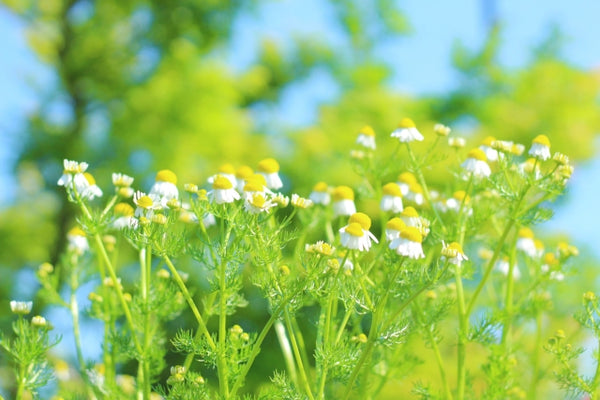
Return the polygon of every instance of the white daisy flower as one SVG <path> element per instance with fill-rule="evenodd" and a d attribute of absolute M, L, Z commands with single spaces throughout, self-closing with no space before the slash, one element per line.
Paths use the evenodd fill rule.
<path fill-rule="evenodd" d="M 544 161 L 551 157 L 550 150 L 551 145 L 549 140 L 547 136 L 543 135 L 539 135 L 533 139 L 531 147 L 528 153 L 531 156 L 539 160 Z"/>
<path fill-rule="evenodd" d="M 329 256 L 333 255 L 335 251 L 335 247 L 331 246 L 330 244 L 323 241 L 318 241 L 314 244 L 306 244 L 305 247 L 305 251 L 309 253 L 317 253 L 322 255 Z"/>
<path fill-rule="evenodd" d="M 243 188 L 243 198 L 246 200 L 251 199 L 253 195 L 258 194 L 264 195 L 262 196 L 267 198 L 267 195 L 273 195 L 273 192 L 268 189 L 266 180 L 264 176 L 260 174 L 254 174 L 248 177 L 247 177 L 245 181 L 246 183 Z"/>
<path fill-rule="evenodd" d="M 481 149 L 477 148 L 472 150 L 467 154 L 467 158 L 461 166 L 469 173 L 478 178 L 486 178 L 491 174 L 491 170 L 489 166 L 486 161 L 487 159 L 485 153 Z"/>
<path fill-rule="evenodd" d="M 499 154 L 497 150 L 493 148 L 493 144 L 496 140 L 493 136 L 489 136 L 484 139 L 482 143 L 479 147 L 485 154 L 488 161 L 492 162 L 496 162 L 499 158 Z"/>
<path fill-rule="evenodd" d="M 86 172 L 82 174 L 85 179 L 85 185 L 78 188 L 77 189 L 80 194 L 82 198 L 92 200 L 96 197 L 101 197 L 103 193 L 101 189 L 98 187 L 94 178 L 90 173 Z M 77 182 L 76 185 L 77 187 Z"/>
<path fill-rule="evenodd" d="M 18 314 L 25 315 L 30 313 L 32 309 L 32 302 L 30 301 L 25 302 L 12 300 L 10 303 L 11 312 L 15 314 Z"/>
<path fill-rule="evenodd" d="M 371 126 L 366 126 L 361 129 L 357 138 L 356 143 L 361 145 L 366 148 L 374 150 L 376 149 L 375 137 L 375 133 Z"/>
<path fill-rule="evenodd" d="M 112 173 L 112 182 L 114 186 L 119 188 L 124 187 L 130 187 L 132 184 L 134 180 L 135 179 L 125 174 L 119 173 Z"/>
<path fill-rule="evenodd" d="M 132 206 L 126 203 L 117 203 L 114 208 L 114 214 L 116 218 L 112 224 L 113 228 L 121 230 L 127 228 L 133 228 L 137 227 L 137 221 L 134 216 L 134 210 Z"/>
<path fill-rule="evenodd" d="M 418 213 L 414 207 L 408 206 L 401 212 L 400 217 L 405 224 L 409 227 L 414 227 L 419 228 L 421 225 L 421 219 Z"/>
<path fill-rule="evenodd" d="M 468 258 L 465 254 L 460 244 L 456 242 L 453 242 L 447 245 L 442 241 L 443 245 L 441 252 L 442 256 L 446 258 L 449 263 L 456 265 L 461 265 L 462 261 L 468 260 Z"/>
<path fill-rule="evenodd" d="M 464 148 L 466 145 L 466 139 L 462 137 L 449 137 L 448 140 L 448 145 L 456 149 Z"/>
<path fill-rule="evenodd" d="M 462 203 L 463 205 L 463 212 L 467 215 L 472 215 L 473 211 L 472 207 L 470 205 L 470 196 L 467 195 L 465 191 L 462 190 L 454 192 L 453 197 L 446 200 L 443 207 L 444 211 L 448 211 L 459 212 Z"/>
<path fill-rule="evenodd" d="M 244 204 L 244 209 L 248 212 L 252 214 L 256 214 L 267 211 L 271 208 L 277 205 L 271 201 L 266 199 L 264 195 L 259 193 L 255 193 L 251 198 L 248 198 Z"/>
<path fill-rule="evenodd" d="M 74 227 L 67 233 L 68 249 L 73 251 L 80 255 L 89 249 L 89 244 L 86 235 L 84 231 L 78 227 Z"/>
<path fill-rule="evenodd" d="M 157 195 L 153 194 L 146 194 L 138 190 L 133 197 L 133 203 L 137 206 L 135 211 L 134 216 L 138 218 L 141 217 L 149 218 L 153 215 L 155 210 L 162 209 L 163 207 L 161 200 Z"/>
<path fill-rule="evenodd" d="M 365 213 L 354 213 L 349 219 L 349 224 L 339 230 L 341 241 L 341 245 L 349 249 L 356 249 L 360 251 L 368 251 L 372 245 L 371 240 L 378 242 L 376 238 L 369 230 L 371 224 L 371 220 Z"/>
<path fill-rule="evenodd" d="M 313 191 L 310 193 L 309 198 L 313 203 L 318 204 L 327 205 L 331 202 L 331 197 L 329 193 L 329 189 L 328 185 L 324 182 L 319 182 L 313 187 Z"/>
<path fill-rule="evenodd" d="M 390 241 L 390 242 L 398 238 L 399 238 L 401 231 L 406 228 L 406 225 L 402 219 L 396 217 L 389 220 L 386 224 L 385 230 L 386 240 Z"/>
<path fill-rule="evenodd" d="M 305 209 L 311 207 L 313 204 L 312 200 L 308 199 L 302 197 L 297 194 L 292 194 L 291 201 L 291 202 L 294 207 Z"/>
<path fill-rule="evenodd" d="M 208 197 L 217 204 L 230 203 L 240 199 L 240 194 L 234 189 L 233 185 L 230 180 L 226 178 L 221 176 L 216 176 L 212 184 L 213 190 L 208 193 Z"/>
<path fill-rule="evenodd" d="M 80 180 L 83 179 L 83 174 L 87 169 L 89 165 L 85 162 L 80 163 L 75 161 L 64 159 L 63 162 L 63 174 L 59 179 L 57 183 L 60 186 L 69 187 L 76 175 Z"/>
<path fill-rule="evenodd" d="M 280 169 L 279 163 L 275 159 L 271 158 L 267 158 L 259 162 L 258 167 L 258 172 L 265 177 L 267 184 L 267 188 L 276 190 L 280 189 L 283 185 L 278 173 Z"/>
<path fill-rule="evenodd" d="M 242 193 L 247 179 L 254 175 L 254 172 L 252 168 L 246 165 L 244 165 L 240 167 L 235 171 L 236 185 L 235 186 L 238 191 L 238 192 Z"/>
<path fill-rule="evenodd" d="M 494 269 L 499 272 L 506 276 L 508 276 L 508 275 L 510 268 L 510 263 L 508 257 L 502 257 L 504 258 L 498 260 L 494 265 Z M 513 277 L 515 280 L 519 280 L 521 276 L 521 274 L 517 264 L 515 264 L 513 268 Z"/>
<path fill-rule="evenodd" d="M 409 185 L 409 189 L 408 192 L 405 197 L 409 201 L 419 206 L 423 204 L 425 199 L 424 196 L 423 188 L 419 183 L 415 182 Z"/>
<path fill-rule="evenodd" d="M 422 243 L 423 237 L 417 228 L 408 226 L 400 232 L 400 236 L 392 241 L 389 245 L 389 248 L 395 250 L 400 255 L 414 259 L 419 259 L 425 257 L 422 247 Z"/>
<path fill-rule="evenodd" d="M 238 182 L 236 176 L 236 171 L 232 164 L 226 163 L 220 166 L 217 173 L 207 179 L 208 183 L 212 184 L 218 175 L 229 180 L 233 186 L 237 188 Z"/>
<path fill-rule="evenodd" d="M 402 196 L 406 196 L 409 192 L 410 190 L 410 186 L 417 183 L 417 178 L 410 172 L 402 172 L 398 177 L 398 181 L 397 183 L 401 190 Z"/>
<path fill-rule="evenodd" d="M 286 207 L 288 206 L 290 201 L 289 197 L 286 196 L 281 193 L 276 193 L 271 197 L 271 201 L 278 205 L 280 207 Z"/>
<path fill-rule="evenodd" d="M 394 183 L 389 183 L 383 186 L 383 195 L 380 203 L 380 207 L 382 211 L 386 212 L 390 211 L 393 213 L 398 213 L 403 210 L 402 193 L 400 188 L 398 184 Z"/>
<path fill-rule="evenodd" d="M 538 251 L 534 238 L 534 234 L 532 230 L 528 228 L 524 227 L 519 230 L 518 234 L 518 238 L 516 244 L 516 248 L 524 253 L 530 257 L 537 257 Z"/>
<path fill-rule="evenodd" d="M 534 158 L 530 158 L 517 166 L 518 170 L 521 174 L 526 176 L 529 175 L 533 175 L 534 179 L 537 180 L 541 178 L 542 176 L 540 169 L 539 162 Z"/>
<path fill-rule="evenodd" d="M 397 138 L 400 142 L 404 143 L 408 143 L 414 141 L 422 141 L 424 138 L 421 133 L 417 129 L 415 123 L 409 118 L 403 118 L 400 123 L 397 129 L 391 133 L 391 137 Z"/>
<path fill-rule="evenodd" d="M 354 201 L 354 191 L 350 187 L 346 186 L 338 186 L 332 192 L 334 216 L 338 216 L 351 215 L 356 213 L 356 207 Z"/>
<path fill-rule="evenodd" d="M 178 190 L 176 185 L 177 181 L 176 175 L 172 171 L 165 169 L 158 172 L 155 179 L 155 182 L 148 194 L 160 197 L 163 208 L 171 199 L 178 199 Z"/>
<path fill-rule="evenodd" d="M 447 137 L 451 131 L 451 128 L 440 123 L 438 123 L 434 125 L 434 131 L 438 136 L 443 137 Z"/>

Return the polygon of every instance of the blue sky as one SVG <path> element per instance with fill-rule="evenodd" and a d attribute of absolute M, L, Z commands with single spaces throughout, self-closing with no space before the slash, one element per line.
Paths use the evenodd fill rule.
<path fill-rule="evenodd" d="M 430 93 L 443 93 L 453 88 L 456 76 L 451 67 L 451 48 L 458 41 L 471 48 L 480 45 L 486 29 L 480 0 L 430 1 L 406 0 L 400 3 L 412 27 L 412 33 L 408 36 L 379 45 L 378 56 L 393 60 L 395 54 L 406 53 L 414 55 L 414 62 L 396 66 L 396 75 L 392 82 L 393 87 L 400 91 L 416 95 Z M 600 68 L 600 24 L 596 23 L 600 11 L 600 2 L 593 0 L 575 0 L 567 2 L 558 0 L 518 2 L 514 1 L 498 1 L 497 14 L 504 27 L 500 60 L 504 65 L 515 68 L 525 65 L 530 57 L 532 48 L 546 36 L 552 24 L 558 25 L 567 38 L 563 54 L 570 63 L 585 69 Z M 36 91 L 31 86 L 43 86 L 52 82 L 53 76 L 27 48 L 24 23 L 0 6 L 0 89 L 3 94 L 0 98 L 0 181 L 5 190 L 0 191 L 0 204 L 4 204 L 14 196 L 14 180 L 10 177 L 11 162 L 20 143 L 19 129 L 28 112 L 36 107 Z M 256 14 L 244 16 L 236 21 L 232 49 L 226 57 L 233 69 L 241 69 L 251 62 L 260 42 L 260 37 L 267 35 L 285 43 L 286 35 L 301 34 L 324 35 L 333 41 L 340 40 L 339 35 L 330 24 L 331 8 L 323 7 L 323 0 L 276 0 L 266 3 Z M 578 166 L 570 187 L 570 201 L 558 210 L 556 218 L 549 224 L 552 228 L 569 233 L 578 241 L 593 246 L 595 227 L 600 222 L 594 209 L 600 190 L 593 182 L 600 172 L 600 159 Z M 279 114 L 283 125 L 310 123 L 320 102 L 332 100 L 335 96 L 335 88 L 324 75 L 316 73 L 303 85 L 299 85 L 285 92 Z"/>

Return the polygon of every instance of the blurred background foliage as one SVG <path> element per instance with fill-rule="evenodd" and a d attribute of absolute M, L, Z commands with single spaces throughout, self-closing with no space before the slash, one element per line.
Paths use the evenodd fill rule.
<path fill-rule="evenodd" d="M 136 177 L 136 186 L 148 190 L 157 169 L 170 168 L 176 172 L 181 182 L 203 182 L 223 163 L 256 165 L 259 160 L 272 155 L 280 161 L 287 188 L 306 195 L 317 181 L 353 185 L 358 178 L 349 173 L 347 157 L 363 124 L 374 126 L 381 149 L 393 149 L 390 133 L 402 117 L 410 116 L 427 137 L 436 122 L 443 122 L 468 139 L 467 150 L 489 135 L 526 144 L 539 133 L 550 136 L 554 149 L 568 154 L 572 159 L 583 160 L 593 156 L 593 138 L 600 130 L 598 104 L 600 73 L 577 68 L 561 60 L 561 32 L 554 30 L 541 42 L 527 66 L 508 70 L 497 62 L 502 30 L 501 21 L 490 21 L 487 38 L 479 49 L 469 50 L 457 43 L 452 54 L 459 82 L 457 89 L 442 95 L 413 97 L 392 89 L 389 83 L 398 63 L 417 62 L 408 54 L 377 55 L 375 48 L 379 42 L 411 33 L 410 22 L 396 1 L 323 0 L 331 11 L 331 25 L 341 33 L 341 46 L 317 35 L 294 35 L 286 42 L 276 37 L 264 37 L 251 65 L 235 70 L 225 56 L 232 47 L 232 32 L 237 17 L 255 14 L 267 0 L 166 0 L 2 0 L 4 6 L 26 21 L 29 47 L 55 74 L 54 86 L 39 88 L 40 106 L 29 115 L 27 126 L 17 135 L 21 146 L 14 172 L 19 184 L 16 200 L 0 211 L 0 264 L 5 278 L 0 285 L 0 310 L 7 310 L 14 276 L 6 273 L 47 261 L 56 262 L 64 245 L 65 232 L 74 224 L 74 211 L 56 184 L 64 158 L 88 161 L 101 187 L 108 187 L 111 172 L 120 171 Z M 319 106 L 315 121 L 300 127 L 279 122 L 277 111 L 285 92 L 316 74 L 326 76 L 336 93 L 333 100 Z M 434 170 L 429 178 L 441 183 Z"/>

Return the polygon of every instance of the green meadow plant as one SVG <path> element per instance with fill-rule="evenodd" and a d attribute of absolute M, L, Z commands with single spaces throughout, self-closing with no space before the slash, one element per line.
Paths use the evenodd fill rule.
<path fill-rule="evenodd" d="M 405 379 L 415 396 L 428 399 L 507 398 L 539 398 L 541 383 L 555 379 L 565 390 L 597 399 L 600 374 L 582 376 L 573 364 L 579 350 L 570 348 L 558 334 L 549 340 L 544 321 L 553 316 L 550 288 L 564 279 L 577 248 L 565 243 L 542 242 L 530 228 L 552 216 L 547 204 L 562 194 L 573 169 L 565 155 L 550 152 L 550 140 L 542 134 L 536 137 L 528 150 L 520 144 L 490 138 L 467 152 L 463 138 L 449 136 L 450 128 L 437 124 L 426 149 L 421 142 L 424 138 L 411 119 L 405 118 L 391 136 L 397 148 L 384 156 L 379 153 L 372 128 L 361 129 L 348 167 L 358 174 L 361 183 L 354 187 L 317 182 L 309 196 L 283 194 L 278 161 L 267 157 L 255 169 L 224 164 L 204 185 L 189 183 L 179 188 L 175 172 L 161 169 L 148 193 L 135 189 L 131 177 L 115 172 L 108 201 L 84 162 L 64 160 L 64 172 L 58 182 L 79 210 L 77 225 L 68 233 L 68 245 L 59 265 L 42 264 L 37 273 L 44 301 L 69 309 L 77 361 L 71 366 L 56 363 L 57 398 L 142 399 L 382 399 L 387 387 Z M 32 304 L 15 303 L 14 335 L 3 335 L 1 343 L 14 365 L 17 399 L 37 394 L 51 377 L 46 354 L 57 341 L 49 336 L 49 324 L 41 317 L 25 320 Z M 77 293 L 87 281 L 95 284 L 86 313 L 103 323 L 102 361 L 96 366 L 84 358 Z M 598 299 L 588 292 L 579 321 L 599 339 Z M 423 351 L 431 354 L 427 380 L 411 381 L 411 373 L 423 360 Z M 261 364 L 262 377 L 254 371 L 267 343 L 277 343 L 279 356 Z M 427 178 L 431 167 L 445 161 L 445 183 L 434 187 Z M 555 376 L 540 364 L 545 350 L 557 358 Z M 125 247 L 136 254 L 135 268 L 123 266 Z M 186 273 L 176 265 L 183 259 L 194 260 Z M 451 347 L 452 356 L 441 349 Z"/>

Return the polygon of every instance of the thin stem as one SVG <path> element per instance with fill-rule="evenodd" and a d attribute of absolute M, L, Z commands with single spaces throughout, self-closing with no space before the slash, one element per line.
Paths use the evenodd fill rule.
<path fill-rule="evenodd" d="M 466 357 L 466 346 L 468 326 L 468 312 L 465 307 L 465 300 L 461 274 L 461 269 L 460 265 L 457 265 L 455 271 L 455 275 L 457 299 L 458 313 L 459 327 L 457 351 L 457 398 L 461 400 L 464 398 L 466 379 L 466 367 L 465 363 Z"/>
<path fill-rule="evenodd" d="M 331 346 L 330 342 L 330 338 L 332 318 L 333 308 L 333 304 L 335 297 L 336 292 L 334 290 L 330 290 L 327 302 L 326 310 L 326 314 L 324 326 L 323 342 L 322 347 L 324 349 Z M 323 399 L 328 370 L 327 363 L 326 361 L 324 368 L 321 370 L 319 378 L 319 386 L 317 394 L 317 399 Z"/>
<path fill-rule="evenodd" d="M 178 285 L 181 291 L 197 321 L 202 332 L 206 339 L 208 344 L 214 352 L 218 348 L 209 332 L 203 319 L 188 290 L 179 273 L 176 269 L 168 256 L 165 254 L 162 256 L 173 277 Z"/>
<path fill-rule="evenodd" d="M 219 388 L 221 396 L 225 398 L 229 398 L 229 391 L 226 354 L 226 332 L 227 309 L 226 278 L 226 262 L 222 261 L 219 270 L 219 289 L 220 293 L 219 302 L 219 317 L 218 356 L 218 362 L 219 366 L 218 370 L 219 380 Z"/>
<path fill-rule="evenodd" d="M 346 312 L 338 330 L 334 344 L 338 344 L 341 339 L 342 336 L 346 326 L 354 310 L 353 308 L 347 308 Z"/>
<path fill-rule="evenodd" d="M 292 347 L 302 382 L 305 391 L 310 400 L 314 400 L 314 396 L 313 396 L 307 376 L 305 367 L 303 363 L 295 336 L 292 330 L 291 323 L 291 319 L 289 313 L 284 309 L 284 318 L 286 322 L 287 327 L 290 332 L 290 339 Z"/>
<path fill-rule="evenodd" d="M 514 286 L 514 270 L 516 267 L 516 245 L 517 237 L 515 236 L 512 244 L 507 281 L 505 296 L 505 307 L 506 319 L 503 325 L 501 344 L 505 347 L 505 351 L 509 351 L 509 338 L 512 321 L 513 306 Z"/>
<path fill-rule="evenodd" d="M 539 358 L 540 350 L 542 342 L 542 313 L 538 312 L 536 316 L 536 335 L 534 343 L 534 348 L 532 373 L 532 378 L 529 389 L 528 394 L 528 399 L 535 400 L 537 397 L 537 389 L 539 378 Z"/>
<path fill-rule="evenodd" d="M 94 234 L 94 240 L 101 254 L 110 275 L 120 303 L 126 318 L 127 322 L 132 333 L 132 340 L 139 355 L 143 354 L 142 348 L 137 337 L 131 313 L 128 305 L 123 295 L 122 289 L 120 285 L 114 269 L 99 234 Z"/>
<path fill-rule="evenodd" d="M 287 335 L 285 327 L 280 321 L 275 321 L 275 331 L 277 336 L 287 369 L 294 384 L 298 386 L 298 378 L 297 371 L 291 347 L 290 342 Z"/>
<path fill-rule="evenodd" d="M 151 261 L 151 248 L 148 246 L 147 248 L 140 251 L 140 264 L 142 287 L 143 314 L 143 332 L 144 344 L 142 361 L 143 363 L 143 395 L 145 400 L 150 399 L 151 389 L 150 375 L 149 354 L 149 350 L 151 341 L 150 322 L 150 314 L 148 296 L 150 289 Z"/>

